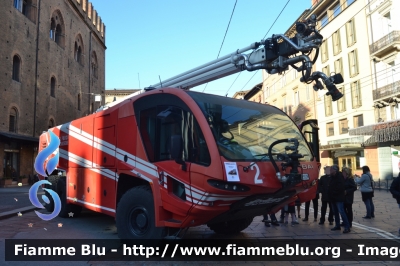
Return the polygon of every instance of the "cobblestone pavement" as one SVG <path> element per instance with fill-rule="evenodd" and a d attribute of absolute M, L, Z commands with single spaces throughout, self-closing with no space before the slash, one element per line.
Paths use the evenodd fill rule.
<path fill-rule="evenodd" d="M 138 262 L 134 261 L 118 262 L 98 262 L 94 261 L 80 262 L 40 262 L 36 263 L 18 262 L 4 262 L 4 239 L 11 239 L 117 239 L 115 223 L 114 219 L 101 214 L 85 211 L 79 219 L 68 219 L 56 218 L 50 221 L 41 221 L 34 212 L 28 212 L 19 217 L 15 212 L 15 216 L 7 219 L 0 220 L 0 265 L 55 265 L 59 266 L 66 265 L 91 265 L 95 266 L 112 265 L 222 265 L 228 264 L 233 265 L 339 265 L 400 265 L 400 260 L 384 262 L 364 261 L 288 261 L 278 262 L 274 261 L 256 262 L 252 261 L 208 262 L 156 262 L 150 261 Z M 383 190 L 375 192 L 374 202 L 375 206 L 375 218 L 370 220 L 361 219 L 365 214 L 365 206 L 361 200 L 360 191 L 355 191 L 354 216 L 352 232 L 344 235 L 341 231 L 330 231 L 331 226 L 327 222 L 323 225 L 319 225 L 311 219 L 307 222 L 300 221 L 299 225 L 291 226 L 265 227 L 261 217 L 255 217 L 253 223 L 241 233 L 229 238 L 234 239 L 249 239 L 253 240 L 268 239 L 339 239 L 345 241 L 351 239 L 372 239 L 399 238 L 398 232 L 400 225 L 400 210 L 390 193 Z M 200 226 L 189 229 L 184 237 L 186 239 L 218 239 L 226 237 L 214 233 L 205 226 Z M 58 223 L 63 223 L 62 228 L 57 227 Z M 33 223 L 33 227 L 28 227 L 27 223 Z M 304 217 L 304 208 L 300 214 Z"/>

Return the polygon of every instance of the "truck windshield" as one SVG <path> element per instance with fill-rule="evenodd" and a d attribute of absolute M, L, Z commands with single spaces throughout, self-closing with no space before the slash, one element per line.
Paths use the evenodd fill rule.
<path fill-rule="evenodd" d="M 186 92 L 194 99 L 203 112 L 210 126 L 219 149 L 220 154 L 226 158 L 233 161 L 242 161 L 269 160 L 267 153 L 270 145 L 277 140 L 289 138 L 296 138 L 299 142 L 299 153 L 305 156 L 300 161 L 312 161 L 312 153 L 302 134 L 294 122 L 282 111 L 272 106 L 241 100 L 225 97 L 200 93 L 192 91 Z M 284 142 L 274 146 L 272 150 L 273 156 L 280 153 L 285 154 L 285 148 L 290 143 Z"/>

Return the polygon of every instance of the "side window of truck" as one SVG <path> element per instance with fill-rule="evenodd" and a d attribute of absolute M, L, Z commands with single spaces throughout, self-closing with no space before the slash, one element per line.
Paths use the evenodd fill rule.
<path fill-rule="evenodd" d="M 183 160 L 204 165 L 209 165 L 211 161 L 206 142 L 200 127 L 192 114 L 178 107 L 161 105 L 140 111 L 140 122 L 139 127 L 142 138 L 148 157 L 151 162 L 167 160 L 170 160 L 170 144 L 171 136 L 176 135 L 182 136 L 183 142 Z"/>

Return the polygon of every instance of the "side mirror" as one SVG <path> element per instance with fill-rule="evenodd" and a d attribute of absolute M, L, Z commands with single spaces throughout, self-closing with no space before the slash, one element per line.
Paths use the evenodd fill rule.
<path fill-rule="evenodd" d="M 181 135 L 173 135 L 171 136 L 170 145 L 170 152 L 171 158 L 175 160 L 175 162 L 182 165 L 182 170 L 186 171 L 186 163 L 182 160 L 183 146 L 183 140 Z"/>

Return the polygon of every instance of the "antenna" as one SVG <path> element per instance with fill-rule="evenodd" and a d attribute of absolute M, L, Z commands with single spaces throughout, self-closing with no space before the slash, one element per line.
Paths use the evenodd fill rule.
<path fill-rule="evenodd" d="M 163 87 L 162 82 L 159 74 L 159 78 L 161 87 Z"/>
<path fill-rule="evenodd" d="M 139 86 L 139 90 L 141 88 L 140 83 L 140 77 L 138 72 L 138 78 Z"/>

